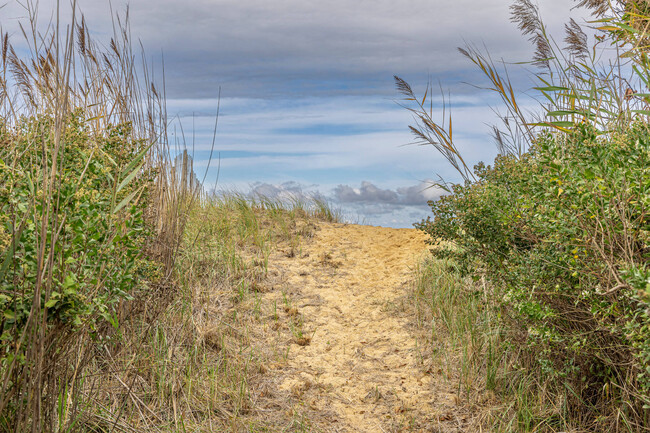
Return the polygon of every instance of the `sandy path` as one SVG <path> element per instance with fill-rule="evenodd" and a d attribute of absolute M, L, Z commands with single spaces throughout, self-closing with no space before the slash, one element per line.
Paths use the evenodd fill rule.
<path fill-rule="evenodd" d="M 425 251 L 425 235 L 417 230 L 323 223 L 313 238 L 297 256 L 291 258 L 279 254 L 272 258 L 270 266 L 282 276 L 282 283 L 292 294 L 294 300 L 291 308 L 296 308 L 302 318 L 304 335 L 311 336 L 311 342 L 304 346 L 292 343 L 284 375 L 279 380 L 279 388 L 288 392 L 309 410 L 323 415 L 314 427 L 318 430 L 343 432 L 438 431 L 454 405 L 454 392 L 432 382 L 432 376 L 423 372 L 419 363 L 416 342 L 407 329 L 408 321 L 399 311 L 399 304 L 405 301 L 414 266 Z"/>

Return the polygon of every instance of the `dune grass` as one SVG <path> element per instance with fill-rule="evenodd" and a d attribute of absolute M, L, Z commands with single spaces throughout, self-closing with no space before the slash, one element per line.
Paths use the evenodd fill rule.
<path fill-rule="evenodd" d="M 582 431 L 580 421 L 570 412 L 563 395 L 546 386 L 533 371 L 529 371 L 525 366 L 535 362 L 529 358 L 524 346 L 511 339 L 514 324 L 505 324 L 501 317 L 503 313 L 500 299 L 503 295 L 498 288 L 488 285 L 484 279 L 475 280 L 464 276 L 454 261 L 430 258 L 421 263 L 416 273 L 417 279 L 412 294 L 415 320 L 417 324 L 420 353 L 425 370 L 438 377 L 442 377 L 455 387 L 460 404 L 468 413 L 469 424 L 467 428 L 473 431 L 513 432 L 532 431 Z M 527 330 L 523 328 L 518 331 L 523 337 Z"/>
<path fill-rule="evenodd" d="M 168 142 L 164 88 L 153 80 L 146 60 L 140 65 L 132 48 L 127 16 L 114 18 L 114 34 L 104 45 L 95 41 L 74 1 L 70 21 L 38 22 L 38 3 L 26 1 L 21 44 L 32 48 L 21 52 L 7 33 L 1 34 L 0 121 L 0 432 L 265 431 L 264 423 L 255 403 L 265 392 L 259 388 L 267 360 L 285 356 L 282 349 L 256 343 L 265 341 L 258 325 L 278 306 L 262 304 L 261 295 L 270 253 L 281 245 L 288 254 L 297 254 L 304 239 L 313 233 L 315 219 L 334 220 L 338 217 L 323 201 L 295 201 L 288 204 L 261 197 L 252 199 L 232 194 L 216 198 L 201 192 L 186 151 L 177 159 Z M 279 430 L 298 421 L 294 415 L 275 421 Z"/>
<path fill-rule="evenodd" d="M 594 431 L 643 432 L 650 426 L 650 360 L 647 220 L 648 184 L 648 54 L 647 33 L 650 11 L 646 2 L 579 1 L 593 11 L 598 32 L 593 44 L 581 26 L 571 19 L 566 23 L 563 46 L 550 36 L 536 6 L 527 0 L 513 2 L 511 19 L 532 42 L 536 51 L 531 64 L 537 68 L 530 73 L 540 98 L 539 112 L 525 113 L 518 104 L 519 94 L 508 78 L 507 65 L 470 46 L 459 50 L 487 77 L 488 89 L 497 93 L 503 102 L 502 127 L 493 129 L 499 154 L 491 165 L 479 163 L 470 171 L 452 140 L 451 117 L 436 123 L 428 101 L 430 85 L 420 99 L 406 82 L 396 77 L 397 90 L 404 95 L 417 124 L 411 127 L 417 144 L 432 145 L 457 171 L 464 183 L 452 185 L 440 182 L 449 194 L 430 204 L 433 216 L 415 225 L 434 239 L 434 259 L 423 268 L 420 288 L 415 292 L 421 324 L 432 334 L 426 339 L 431 358 L 449 366 L 447 375 L 458 384 L 459 395 L 479 413 L 475 427 L 497 431 Z M 617 54 L 605 63 L 602 55 Z"/>
<path fill-rule="evenodd" d="M 174 295 L 162 300 L 153 298 L 147 316 L 137 315 L 125 328 L 120 352 L 111 355 L 108 369 L 114 376 L 96 380 L 94 387 L 105 392 L 100 412 L 90 411 L 88 416 L 96 421 L 114 416 L 114 407 L 123 405 L 120 426 L 126 431 L 279 431 L 296 421 L 290 406 L 274 410 L 272 414 L 261 411 L 257 399 L 269 393 L 264 374 L 271 364 L 282 362 L 286 348 L 274 342 L 272 324 L 278 320 L 278 305 L 263 301 L 263 294 L 270 289 L 265 285 L 269 255 L 280 247 L 288 254 L 299 250 L 303 240 L 313 235 L 317 221 L 306 202 L 290 205 L 262 197 L 250 198 L 240 194 L 228 194 L 215 198 L 197 200 L 188 211 L 188 219 L 176 260 L 174 275 Z M 97 358 L 97 375 L 106 370 L 106 358 Z M 277 399 L 275 405 L 285 405 L 285 401 Z M 106 393 L 107 389 L 121 390 L 121 392 Z M 286 304 L 290 307 L 291 300 L 285 296 Z M 297 324 L 291 329 L 300 332 Z"/>

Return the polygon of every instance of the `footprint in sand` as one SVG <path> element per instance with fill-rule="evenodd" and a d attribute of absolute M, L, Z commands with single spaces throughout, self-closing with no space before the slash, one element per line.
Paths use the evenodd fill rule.
<path fill-rule="evenodd" d="M 419 365 L 415 340 L 406 327 L 408 319 L 399 317 L 390 307 L 405 297 L 414 267 L 426 252 L 425 235 L 417 230 L 338 224 L 322 224 L 315 236 L 303 249 L 299 257 L 291 258 L 278 254 L 271 258 L 269 266 L 285 276 L 284 285 L 291 290 L 303 318 L 302 327 L 311 338 L 306 345 L 292 344 L 287 360 L 287 366 L 278 378 L 279 388 L 293 397 L 315 414 L 316 431 L 363 432 L 401 431 L 405 428 L 412 431 L 456 431 L 440 425 L 441 415 L 449 412 L 455 405 L 454 391 L 432 381 L 432 377 L 424 373 Z"/>

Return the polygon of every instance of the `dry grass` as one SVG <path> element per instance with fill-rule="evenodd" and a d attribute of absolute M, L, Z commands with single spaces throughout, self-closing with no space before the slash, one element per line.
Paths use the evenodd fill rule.
<path fill-rule="evenodd" d="M 316 231 L 316 219 L 302 207 L 283 207 L 280 203 L 258 197 L 252 200 L 240 195 L 227 195 L 220 198 L 198 201 L 191 207 L 182 243 L 178 252 L 173 280 L 176 286 L 174 295 L 143 302 L 149 310 L 132 315 L 133 320 L 123 323 L 121 342 L 109 355 L 96 357 L 87 370 L 93 379 L 86 387 L 102 391 L 94 396 L 94 409 L 86 412 L 85 429 L 103 430 L 106 426 L 105 419 L 115 419 L 116 412 L 121 412 L 118 424 L 126 431 L 286 431 L 301 422 L 290 401 L 277 393 L 265 373 L 283 363 L 289 341 L 295 341 L 299 344 L 309 344 L 309 337 L 301 333 L 301 318 L 292 307 L 290 295 L 286 295 L 284 308 L 264 303 L 262 294 L 279 288 L 273 283 L 277 275 L 267 275 L 269 254 L 274 251 L 298 250 L 302 242 Z"/>
<path fill-rule="evenodd" d="M 90 139 L 81 143 L 90 163 L 95 155 L 112 155 L 96 143 L 109 142 L 115 125 L 131 125 L 135 159 L 117 170 L 119 177 L 113 177 L 113 213 L 121 218 L 106 238 L 111 243 L 131 220 L 127 211 L 131 203 L 142 203 L 149 232 L 138 259 L 147 262 L 152 274 L 145 280 L 135 281 L 132 292 L 109 309 L 110 319 L 97 328 L 50 324 L 41 300 L 51 299 L 57 285 L 53 278 L 38 279 L 35 288 L 16 280 L 2 294 L 4 300 L 19 299 L 25 291 L 33 290 L 30 315 L 17 338 L 2 346 L 0 373 L 0 432 L 83 431 L 105 432 L 176 431 L 287 431 L 302 423 L 290 405 L 274 410 L 271 418 L 261 406 L 273 407 L 275 399 L 262 379 L 270 363 L 282 358 L 284 349 L 265 343 L 274 323 L 287 319 L 299 331 L 293 318 L 271 313 L 277 306 L 262 305 L 260 294 L 274 288 L 268 283 L 267 268 L 269 253 L 279 247 L 287 254 L 299 254 L 302 242 L 315 231 L 315 219 L 336 220 L 339 216 L 322 201 L 282 203 L 257 196 L 254 200 L 232 194 L 216 199 L 202 195 L 186 151 L 174 164 L 167 140 L 164 93 L 152 79 L 145 61 L 140 65 L 132 48 L 127 16 L 114 18 L 114 33 L 105 49 L 91 38 L 86 22 L 74 4 L 69 28 L 61 22 L 51 22 L 44 33 L 37 19 L 37 3 L 27 1 L 23 37 L 32 51 L 21 59 L 7 33 L 1 35 L 0 123 L 3 151 L 1 169 L 11 171 L 25 163 L 25 156 L 52 157 L 41 169 L 42 177 L 28 178 L 33 196 L 28 212 L 43 232 L 35 245 L 22 245 L 21 234 L 27 220 L 17 213 L 0 217 L 0 269 L 16 260 L 18 248 L 36 251 L 37 275 L 50 276 L 60 261 L 61 239 L 51 238 L 52 228 L 60 230 L 64 223 L 57 220 L 59 201 L 57 173 L 70 162 L 63 159 L 69 120 L 77 115 Z M 22 116 L 54 119 L 41 133 L 54 143 L 50 148 L 37 140 L 25 144 L 30 152 L 21 154 L 12 130 Z M 0 323 L 0 332 L 13 329 L 5 316 Z M 130 184 L 144 185 L 123 199 Z M 1 179 L 0 190 L 11 191 L 14 186 Z M 101 323 L 96 313 L 85 323 Z"/>

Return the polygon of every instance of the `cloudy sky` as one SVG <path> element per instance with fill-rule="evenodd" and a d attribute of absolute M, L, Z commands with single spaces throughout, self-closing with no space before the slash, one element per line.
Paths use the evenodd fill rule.
<path fill-rule="evenodd" d="M 184 126 L 186 144 L 193 145 L 199 178 L 207 164 L 218 94 L 221 87 L 220 115 L 215 150 L 221 162 L 218 181 L 214 162 L 205 179 L 209 187 L 280 194 L 285 193 L 319 193 L 344 210 L 352 221 L 405 228 L 427 216 L 426 201 L 440 194 L 426 183 L 439 175 L 452 182 L 459 180 L 432 147 L 408 146 L 412 139 L 407 126 L 413 122 L 408 112 L 396 104 L 400 97 L 394 87 L 393 74 L 406 79 L 420 95 L 429 79 L 451 94 L 455 141 L 471 165 L 482 160 L 490 163 L 496 153 L 488 128 L 498 120 L 490 107 L 499 107 L 493 95 L 464 83 L 485 84 L 485 80 L 455 49 L 468 43 L 487 48 L 493 58 L 514 62 L 530 60 L 532 48 L 509 20 L 509 0 L 390 0 L 133 0 L 129 2 L 132 35 L 140 39 L 154 65 L 164 56 L 169 115 L 177 116 Z M 111 12 L 124 13 L 127 1 L 78 0 L 78 5 L 97 40 L 106 42 L 111 32 Z M 540 11 L 550 29 L 562 41 L 561 27 L 569 15 L 584 23 L 587 13 L 571 9 L 572 2 L 565 0 L 539 0 Z M 8 4 L 0 10 L 0 26 L 17 39 L 19 22 L 26 14 L 17 0 L 4 0 Z M 521 67 L 512 66 L 512 77 L 524 91 L 533 85 Z M 56 2 L 40 0 L 41 21 L 46 22 Z M 440 107 L 439 96 L 433 102 Z"/>

